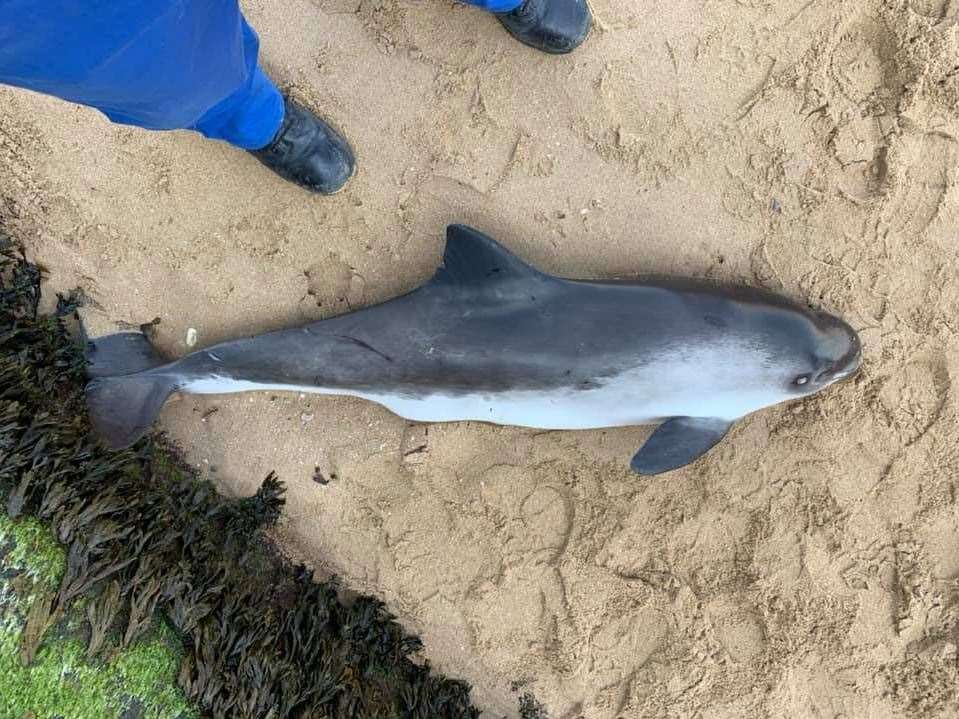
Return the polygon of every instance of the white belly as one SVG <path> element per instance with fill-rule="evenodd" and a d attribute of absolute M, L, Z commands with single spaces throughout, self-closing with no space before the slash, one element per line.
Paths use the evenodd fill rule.
<path fill-rule="evenodd" d="M 673 364 L 658 374 L 647 367 L 642 372 L 626 373 L 595 389 L 581 390 L 566 388 L 539 390 L 448 394 L 433 392 L 417 396 L 386 391 L 358 391 L 307 386 L 259 384 L 220 377 L 211 377 L 193 381 L 183 387 L 184 391 L 196 394 L 224 394 L 252 391 L 287 391 L 318 394 L 355 396 L 380 404 L 403 418 L 423 422 L 479 421 L 495 424 L 557 430 L 574 430 L 658 423 L 667 418 L 681 416 L 721 418 L 732 421 L 760 408 L 786 400 L 783 394 L 750 387 L 736 387 L 734 391 L 720 390 L 703 382 L 704 374 L 700 369 L 685 370 Z"/>
<path fill-rule="evenodd" d="M 479 421 L 497 424 L 548 429 L 584 429 L 641 424 L 655 421 L 658 417 L 646 416 L 635 407 L 610 407 L 608 397 L 600 398 L 598 389 L 573 395 L 567 391 L 522 391 L 450 395 L 435 393 L 415 397 L 384 392 L 369 392 L 308 386 L 260 384 L 217 377 L 210 377 L 187 384 L 181 389 L 192 394 L 228 394 L 252 391 L 285 391 L 326 395 L 341 395 L 358 397 L 381 405 L 399 416 L 413 421 L 426 422 Z"/>

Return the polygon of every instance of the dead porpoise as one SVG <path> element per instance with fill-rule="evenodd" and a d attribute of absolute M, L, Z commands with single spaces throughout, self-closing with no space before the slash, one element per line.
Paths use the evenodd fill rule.
<path fill-rule="evenodd" d="M 807 310 L 766 291 L 686 280 L 626 281 L 575 281 L 539 273 L 479 231 L 459 225 L 449 227 L 443 264 L 428 283 L 409 294 L 372 307 L 301 327 L 219 344 L 167 364 L 140 333 L 123 333 L 95 341 L 91 349 L 87 399 L 94 426 L 111 448 L 128 447 L 149 429 L 170 393 L 219 394 L 264 390 L 350 395 L 377 402 L 403 418 L 422 422 L 475 421 L 556 430 L 586 429 L 647 424 L 660 424 L 631 462 L 636 473 L 650 475 L 677 469 L 697 459 L 720 441 L 737 419 L 764 407 L 814 394 L 858 370 L 862 349 L 856 333 L 839 318 Z"/>

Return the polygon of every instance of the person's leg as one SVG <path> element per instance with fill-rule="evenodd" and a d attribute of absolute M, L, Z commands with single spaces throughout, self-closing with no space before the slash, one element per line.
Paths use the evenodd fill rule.
<path fill-rule="evenodd" d="M 103 0 L 3 0 L 3 12 L 0 18 L 0 81 L 98 108 L 114 121 L 155 130 L 190 128 L 220 102 L 248 86 L 251 74 L 256 66 L 256 43 L 249 44 L 244 36 L 242 19 L 236 0 L 157 0 L 136 2 Z"/>
<path fill-rule="evenodd" d="M 333 194 L 340 190 L 353 175 L 355 168 L 353 152 L 344 138 L 314 114 L 282 96 L 273 83 L 258 66 L 254 65 L 244 86 L 209 110 L 193 127 L 209 138 L 226 140 L 253 153 L 262 163 L 286 179 L 320 194 Z M 246 55 L 255 59 L 258 53 L 258 39 L 251 27 L 241 18 Z"/>
<path fill-rule="evenodd" d="M 277 135 L 284 117 L 284 102 L 281 93 L 257 63 L 259 52 L 259 38 L 237 10 L 239 23 L 237 48 L 241 48 L 246 67 L 244 81 L 235 91 L 209 108 L 191 127 L 210 139 L 223 140 L 247 150 L 259 150 L 270 144 Z M 230 0 L 235 6 L 236 0 Z"/>
<path fill-rule="evenodd" d="M 211 138 L 227 141 L 241 148 L 255 150 L 268 149 L 284 130 L 285 111 L 283 97 L 257 65 L 259 41 L 242 17 L 237 0 L 143 0 L 139 2 L 108 0 L 0 0 L 0 82 L 26 88 L 97 108 L 114 121 L 154 130 L 194 129 Z M 352 174 L 352 155 L 341 151 L 344 141 L 326 158 L 350 166 L 329 168 L 337 178 Z M 330 177 L 302 183 L 320 191 L 331 191 Z M 317 118 L 313 119 L 323 130 L 311 140 L 314 146 L 329 128 Z M 300 160 L 312 149 L 300 147 Z M 323 166 L 314 164 L 309 171 L 323 171 Z"/>
<path fill-rule="evenodd" d="M 284 100 L 278 89 L 260 68 L 256 67 L 243 87 L 205 113 L 191 128 L 211 139 L 223 140 L 243 149 L 259 150 L 270 144 L 276 136 L 284 119 Z"/>
<path fill-rule="evenodd" d="M 282 96 L 271 81 L 258 66 L 254 66 L 244 86 L 212 108 L 194 125 L 194 129 L 213 139 L 222 139 L 249 150 L 265 165 L 286 179 L 321 194 L 332 194 L 340 190 L 351 177 L 355 169 L 355 160 L 351 149 L 343 137 L 311 112 Z M 248 56 L 257 57 L 258 38 L 246 22 L 242 21 L 244 40 Z"/>
<path fill-rule="evenodd" d="M 477 6 L 495 14 L 507 30 L 518 40 L 539 50 L 553 54 L 568 53 L 583 43 L 592 25 L 592 17 L 586 0 L 464 0 L 470 4 Z"/>

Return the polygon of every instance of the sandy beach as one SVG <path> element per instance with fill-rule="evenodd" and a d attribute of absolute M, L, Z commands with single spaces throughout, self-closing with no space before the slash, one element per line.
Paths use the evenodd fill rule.
<path fill-rule="evenodd" d="M 866 361 L 860 376 L 811 399 L 763 411 L 742 421 L 717 450 L 688 469 L 646 480 L 629 473 L 628 463 L 650 428 L 568 433 L 461 424 L 418 426 L 360 400 L 276 394 L 181 399 L 165 408 L 161 425 L 226 494 L 247 495 L 274 469 L 290 488 L 279 540 L 291 556 L 381 599 L 425 644 L 424 656 L 440 671 L 469 681 L 486 717 L 517 717 L 520 697 L 529 693 L 551 719 L 957 716 L 959 712 L 959 539 L 957 409 L 953 378 L 959 367 L 959 295 L 956 229 L 959 218 L 959 5 L 952 0 L 592 0 L 596 29 L 578 53 L 556 59 L 522 47 L 479 10 L 440 0 L 251 0 L 242 5 L 261 36 L 263 64 L 284 88 L 339 127 L 357 149 L 359 172 L 347 189 L 333 198 L 314 197 L 280 180 L 246 154 L 185 132 L 160 134 L 112 125 L 96 112 L 10 88 L 0 89 L 0 221 L 46 269 L 54 290 L 82 287 L 89 299 L 83 318 L 95 333 L 153 322 L 157 344 L 172 357 L 185 354 L 188 328 L 197 330 L 198 346 L 346 312 L 409 291 L 433 274 L 448 222 L 472 223 L 544 271 L 577 278 L 686 275 L 760 285 L 846 318 L 862 335 Z"/>

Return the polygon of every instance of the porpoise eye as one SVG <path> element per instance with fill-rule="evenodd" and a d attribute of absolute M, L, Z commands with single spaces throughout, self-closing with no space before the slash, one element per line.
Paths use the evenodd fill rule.
<path fill-rule="evenodd" d="M 803 386 L 807 384 L 810 380 L 810 375 L 801 375 L 794 380 L 794 385 L 799 386 Z"/>

